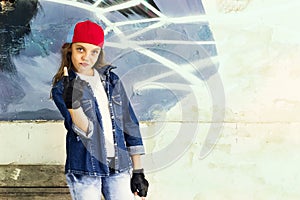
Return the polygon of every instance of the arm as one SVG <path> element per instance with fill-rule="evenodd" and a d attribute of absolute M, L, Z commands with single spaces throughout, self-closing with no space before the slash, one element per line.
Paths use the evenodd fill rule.
<path fill-rule="evenodd" d="M 64 91 L 63 86 L 59 85 L 62 83 L 57 83 L 59 84 L 54 87 L 53 87 L 51 91 L 52 95 L 51 95 L 53 99 L 56 106 L 62 115 L 65 120 L 64 125 L 65 123 L 65 126 L 68 131 L 73 131 L 78 135 L 89 138 L 92 134 L 91 134 L 93 130 L 93 126 L 92 122 L 88 119 L 84 113 L 82 108 L 80 107 L 77 109 L 68 109 L 65 102 L 64 101 L 63 95 Z"/>
<path fill-rule="evenodd" d="M 81 135 L 85 137 L 90 137 L 93 129 L 92 123 L 89 120 L 85 114 L 81 106 L 81 101 L 85 84 L 81 81 L 76 79 L 77 78 L 70 80 L 69 78 L 67 69 L 65 66 L 64 71 L 63 84 L 64 88 L 63 90 L 62 97 L 69 114 L 70 114 L 72 123 L 72 127 L 75 132 L 79 135 Z"/>
<path fill-rule="evenodd" d="M 122 97 L 122 109 L 124 128 L 125 142 L 132 160 L 133 168 L 131 180 L 131 190 L 134 195 L 138 195 L 144 200 L 147 195 L 149 184 L 145 178 L 144 171 L 141 160 L 141 155 L 145 154 L 141 133 L 140 132 L 139 123 L 129 100 L 127 96 L 124 88 L 121 82 L 119 80 L 120 93 Z"/>
<path fill-rule="evenodd" d="M 80 107 L 77 109 L 68 109 L 69 112 L 71 116 L 73 122 L 77 127 L 83 131 L 83 132 L 88 133 L 89 122 L 87 117 L 84 113 L 82 108 Z"/>
<path fill-rule="evenodd" d="M 134 155 L 131 155 L 132 162 L 133 164 L 133 168 L 134 170 L 138 169 L 142 169 L 143 168 L 142 165 L 141 160 L 141 156 L 138 154 Z"/>
<path fill-rule="evenodd" d="M 72 128 L 72 120 L 70 114 L 67 109 L 62 96 L 63 92 L 63 90 L 61 84 L 62 83 L 59 83 L 53 87 L 51 91 L 51 96 L 56 106 L 60 112 L 64 119 L 64 123 L 65 127 L 67 130 L 71 130 Z"/>
<path fill-rule="evenodd" d="M 122 112 L 123 118 L 122 116 L 123 122 L 123 129 L 126 145 L 130 155 L 141 155 L 145 154 L 145 150 L 144 148 L 138 120 L 135 114 L 132 106 L 127 95 L 124 87 L 121 81 L 119 79 L 117 87 L 119 87 L 116 91 L 120 90 L 119 91 L 121 97 L 122 105 Z"/>

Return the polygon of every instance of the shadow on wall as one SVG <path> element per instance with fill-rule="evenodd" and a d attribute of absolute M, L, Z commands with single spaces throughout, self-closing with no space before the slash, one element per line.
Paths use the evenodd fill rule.
<path fill-rule="evenodd" d="M 1 1 L 0 24 L 0 113 L 5 112 L 10 104 L 16 103 L 20 100 L 25 96 L 25 91 L 21 88 L 22 81 L 17 72 L 15 64 L 12 60 L 12 56 L 18 55 L 21 49 L 23 49 L 25 45 L 24 40 L 25 35 L 27 35 L 31 32 L 30 23 L 31 19 L 36 15 L 38 2 L 37 0 L 18 0 L 14 1 L 10 0 L 10 1 Z"/>

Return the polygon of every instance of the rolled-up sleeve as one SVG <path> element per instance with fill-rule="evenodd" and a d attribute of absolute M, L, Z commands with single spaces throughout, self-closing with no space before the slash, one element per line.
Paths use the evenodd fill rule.
<path fill-rule="evenodd" d="M 144 155 L 145 154 L 145 150 L 143 145 L 138 145 L 136 146 L 131 146 L 127 147 L 127 149 L 129 153 L 129 155 L 138 155 L 136 154 L 140 155 Z"/>
<path fill-rule="evenodd" d="M 78 135 L 83 137 L 87 139 L 91 138 L 91 137 L 93 134 L 94 127 L 93 123 L 89 120 L 88 121 L 88 131 L 86 132 L 81 129 L 73 123 L 72 126 L 73 131 Z"/>

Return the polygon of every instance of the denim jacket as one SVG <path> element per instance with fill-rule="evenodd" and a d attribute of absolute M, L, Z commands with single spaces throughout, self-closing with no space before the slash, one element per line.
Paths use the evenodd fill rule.
<path fill-rule="evenodd" d="M 84 89 L 83 96 L 81 100 L 81 106 L 89 121 L 88 133 L 84 132 L 73 123 L 62 96 L 63 92 L 63 81 L 61 80 L 52 87 L 52 97 L 56 105 L 64 118 L 64 125 L 67 130 L 66 147 L 66 151 L 67 155 L 65 167 L 65 173 L 71 173 L 95 176 L 106 176 L 110 174 L 110 171 L 106 154 L 105 143 L 101 117 L 101 112 L 98 108 L 98 104 L 93 92 L 89 84 L 86 84 Z M 145 153 L 138 122 L 123 86 L 118 76 L 110 70 L 116 67 L 110 66 L 99 68 L 94 68 L 98 71 L 105 89 L 108 99 L 113 130 L 114 143 L 115 149 L 114 166 L 113 166 L 115 173 L 125 171 L 130 169 L 132 165 L 130 155 L 141 154 Z M 69 79 L 80 78 L 74 71 L 69 70 Z"/>

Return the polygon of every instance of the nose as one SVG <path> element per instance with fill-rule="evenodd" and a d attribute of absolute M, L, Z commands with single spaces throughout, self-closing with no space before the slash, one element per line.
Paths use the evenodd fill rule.
<path fill-rule="evenodd" d="M 86 53 L 82 54 L 82 60 L 84 60 L 85 61 L 86 59 L 87 61 L 90 55 L 88 52 L 84 52 Z"/>

